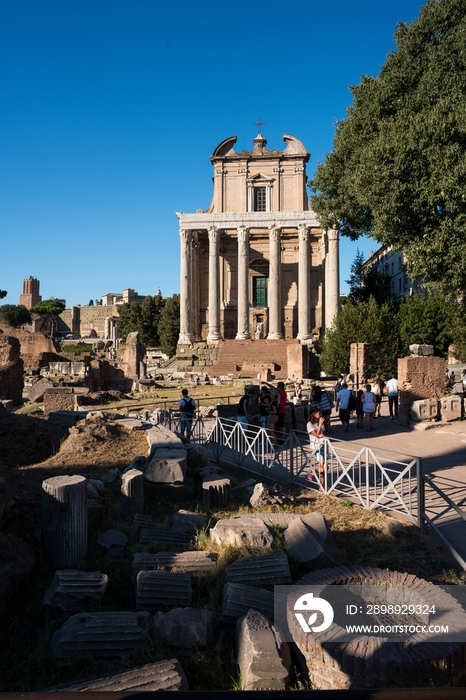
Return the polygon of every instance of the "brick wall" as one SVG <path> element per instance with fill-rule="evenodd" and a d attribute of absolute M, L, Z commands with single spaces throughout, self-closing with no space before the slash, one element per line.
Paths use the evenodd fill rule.
<path fill-rule="evenodd" d="M 445 378 L 446 362 L 444 358 L 433 356 L 422 356 L 412 355 L 398 360 L 399 404 L 399 420 L 402 425 L 408 425 L 410 418 L 410 405 L 414 401 L 430 398 L 441 398 L 446 394 Z"/>

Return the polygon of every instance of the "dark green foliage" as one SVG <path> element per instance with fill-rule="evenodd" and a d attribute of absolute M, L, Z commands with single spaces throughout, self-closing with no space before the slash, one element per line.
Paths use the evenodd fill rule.
<path fill-rule="evenodd" d="M 90 306 L 94 306 L 94 300 L 92 299 L 90 299 L 88 305 Z"/>
<path fill-rule="evenodd" d="M 160 344 L 159 331 L 159 327 L 162 311 L 165 305 L 165 301 L 161 294 L 154 296 L 146 296 L 141 306 L 141 313 L 140 324 L 142 341 L 146 346 L 153 347 L 158 347 Z"/>
<path fill-rule="evenodd" d="M 349 296 L 352 301 L 368 301 L 372 295 L 379 304 L 389 300 L 390 296 L 390 284 L 388 279 L 380 275 L 375 267 L 373 267 L 366 271 L 362 269 L 364 262 L 364 254 L 358 250 L 350 269 L 350 279 L 346 281 L 350 289 Z"/>
<path fill-rule="evenodd" d="M 40 302 L 30 309 L 31 313 L 46 316 L 58 315 L 64 311 L 65 306 L 60 302 L 55 299 L 48 299 Z"/>
<path fill-rule="evenodd" d="M 312 184 L 312 205 L 324 227 L 339 226 L 342 234 L 354 239 L 368 233 L 378 241 L 405 252 L 413 278 L 423 277 L 425 283 L 438 283 L 447 292 L 466 292 L 466 63 L 465 39 L 466 25 L 466 4 L 464 0 L 427 0 L 418 19 L 410 25 L 399 24 L 396 33 L 396 51 L 390 53 L 377 78 L 365 76 L 359 85 L 352 87 L 353 105 L 347 110 L 347 118 L 337 124 L 333 150 L 319 166 Z"/>
<path fill-rule="evenodd" d="M 400 357 L 400 342 L 397 324 L 397 307 L 393 301 L 384 302 L 380 307 L 372 296 L 368 301 L 355 303 L 347 302 L 331 328 L 326 335 L 321 359 L 321 363 L 327 374 L 349 373 L 350 346 L 352 342 L 369 343 L 368 369 L 370 374 L 374 374 L 378 371 L 389 373 L 396 370 L 398 357 Z"/>
<path fill-rule="evenodd" d="M 399 307 L 399 329 L 403 353 L 405 356 L 409 351 L 409 345 L 415 343 L 423 343 L 433 345 L 436 355 L 446 355 L 453 336 L 453 327 L 452 322 L 454 310 L 454 304 L 441 294 L 436 295 L 418 295 L 404 298 Z"/>
<path fill-rule="evenodd" d="M 0 291 L 0 299 L 4 298 L 7 295 L 7 291 L 1 290 Z"/>
<path fill-rule="evenodd" d="M 23 305 L 11 305 L 7 304 L 0 307 L 0 319 L 7 325 L 13 328 L 26 324 L 31 323 L 31 315 L 28 309 Z"/>
<path fill-rule="evenodd" d="M 134 332 L 140 332 L 141 324 L 141 308 L 137 302 L 133 302 L 132 304 L 126 303 L 119 307 L 118 336 L 125 341 L 129 333 Z"/>
<path fill-rule="evenodd" d="M 158 330 L 159 330 L 160 345 L 163 352 L 170 356 L 175 355 L 176 347 L 178 341 L 180 326 L 180 295 L 176 294 L 167 299 L 166 303 L 162 311 Z"/>

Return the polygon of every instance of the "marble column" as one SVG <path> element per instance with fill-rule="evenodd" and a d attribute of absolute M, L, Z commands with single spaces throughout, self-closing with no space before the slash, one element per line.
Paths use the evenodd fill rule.
<path fill-rule="evenodd" d="M 220 330 L 220 313 L 219 290 L 219 231 L 215 226 L 208 229 L 209 245 L 209 326 L 207 338 L 207 342 L 213 342 L 221 339 Z"/>
<path fill-rule="evenodd" d="M 327 251 L 325 265 L 325 329 L 330 328 L 335 318 L 339 312 L 339 229 L 329 229 L 326 231 L 327 241 Z"/>
<path fill-rule="evenodd" d="M 237 330 L 236 339 L 250 339 L 249 320 L 249 229 L 243 226 L 237 228 L 238 244 L 238 275 L 237 308 L 238 317 L 237 322 Z"/>
<path fill-rule="evenodd" d="M 310 230 L 308 226 L 301 224 L 298 225 L 299 247 L 298 272 L 298 339 L 302 341 L 310 339 L 311 335 L 309 326 L 310 310 L 310 241 L 309 243 Z"/>
<path fill-rule="evenodd" d="M 268 339 L 282 339 L 281 326 L 281 299 L 280 276 L 280 228 L 272 225 L 269 229 L 269 267 L 268 300 L 269 317 L 268 322 Z"/>
<path fill-rule="evenodd" d="M 190 288 L 191 284 L 190 276 L 191 266 L 191 246 L 192 230 L 180 229 L 181 254 L 180 257 L 180 332 L 178 344 L 191 344 L 193 341 L 191 330 Z"/>

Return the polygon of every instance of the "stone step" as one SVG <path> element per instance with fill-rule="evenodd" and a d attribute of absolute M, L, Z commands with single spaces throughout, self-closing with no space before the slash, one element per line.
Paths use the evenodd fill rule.
<path fill-rule="evenodd" d="M 131 653 L 136 649 L 146 645 L 148 641 L 148 632 L 141 627 L 141 622 L 146 621 L 150 615 L 146 612 L 107 612 L 105 613 L 79 613 L 72 616 L 54 633 L 51 644 L 51 653 L 56 658 L 67 658 L 83 654 L 101 658 L 116 657 Z"/>
<path fill-rule="evenodd" d="M 138 542 L 139 546 L 145 547 L 153 544 L 168 545 L 177 550 L 187 550 L 197 542 L 197 537 L 188 533 L 182 533 L 174 531 L 168 531 L 156 528 L 142 528 L 140 534 Z"/>
<path fill-rule="evenodd" d="M 165 610 L 177 607 L 190 607 L 192 600 L 192 589 L 191 576 L 186 573 L 172 573 L 161 571 L 147 571 L 146 570 L 138 572 L 136 583 L 136 608 L 139 610 L 147 610 L 152 611 Z"/>
<path fill-rule="evenodd" d="M 66 612 L 76 612 L 84 610 L 93 604 L 100 603 L 108 585 L 108 576 L 99 571 L 91 572 L 85 572 L 77 570 L 62 570 L 56 572 L 52 582 L 42 598 L 41 605 L 49 605 L 57 607 Z"/>
<path fill-rule="evenodd" d="M 226 583 L 223 589 L 221 612 L 221 619 L 227 622 L 231 622 L 235 623 L 237 618 L 239 618 L 246 614 L 251 608 L 261 613 L 270 620 L 274 620 L 274 593 L 263 589 L 236 583 Z"/>
<path fill-rule="evenodd" d="M 168 571 L 175 569 L 184 572 L 215 572 L 217 567 L 216 559 L 207 551 L 193 551 L 189 552 L 161 552 L 157 554 L 152 554 L 143 552 L 133 554 L 132 570 L 135 575 L 140 571 L 145 570 L 164 569 Z"/>
<path fill-rule="evenodd" d="M 288 584 L 292 582 L 287 555 L 284 553 L 279 553 L 270 555 L 246 557 L 239 559 L 225 569 L 228 581 L 234 583 L 246 584 L 254 586 Z"/>
<path fill-rule="evenodd" d="M 176 658 L 150 664 L 121 673 L 104 675 L 80 681 L 45 689 L 39 692 L 58 692 L 62 690 L 80 692 L 104 691 L 109 692 L 123 691 L 131 692 L 168 691 L 189 691 L 187 680 L 180 662 Z"/>

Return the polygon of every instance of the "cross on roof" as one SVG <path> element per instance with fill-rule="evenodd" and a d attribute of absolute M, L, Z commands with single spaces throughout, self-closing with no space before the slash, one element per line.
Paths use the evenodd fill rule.
<path fill-rule="evenodd" d="M 261 127 L 265 126 L 266 124 L 264 121 L 263 123 L 261 119 L 259 119 L 254 125 L 258 127 L 259 133 L 261 132 Z"/>

